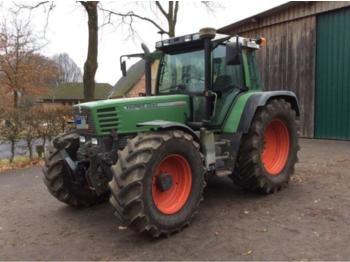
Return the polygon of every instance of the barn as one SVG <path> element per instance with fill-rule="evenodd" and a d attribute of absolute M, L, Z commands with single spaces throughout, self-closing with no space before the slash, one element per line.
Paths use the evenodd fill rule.
<path fill-rule="evenodd" d="M 298 96 L 301 108 L 300 128 L 301 136 L 311 138 L 334 139 L 350 139 L 350 2 L 320 2 L 288 2 L 282 5 L 224 27 L 218 30 L 221 33 L 251 37 L 264 36 L 267 40 L 267 45 L 259 51 L 258 59 L 261 71 L 261 76 L 265 90 L 274 90 L 278 89 L 294 91 Z"/>

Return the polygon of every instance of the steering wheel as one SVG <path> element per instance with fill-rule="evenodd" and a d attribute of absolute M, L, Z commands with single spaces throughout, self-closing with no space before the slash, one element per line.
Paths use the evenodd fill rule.
<path fill-rule="evenodd" d="M 186 86 L 182 84 L 178 84 L 180 85 L 176 85 L 175 88 L 176 91 L 181 92 L 186 91 Z"/>

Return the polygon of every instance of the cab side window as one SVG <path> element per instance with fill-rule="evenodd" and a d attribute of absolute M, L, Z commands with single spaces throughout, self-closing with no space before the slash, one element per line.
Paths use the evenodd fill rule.
<path fill-rule="evenodd" d="M 213 91 L 219 93 L 219 95 L 228 92 L 233 90 L 231 89 L 239 89 L 243 84 L 242 65 L 226 65 L 226 49 L 224 45 L 220 45 L 214 49 L 213 52 Z"/>
<path fill-rule="evenodd" d="M 212 81 L 213 90 L 217 95 L 218 97 L 216 105 L 216 113 L 214 117 L 211 121 L 212 125 L 220 125 L 222 124 L 230 106 L 244 84 L 243 71 L 242 65 L 226 65 L 226 49 L 225 45 L 220 45 L 214 49 L 212 54 L 213 60 L 212 59 L 213 76 Z"/>

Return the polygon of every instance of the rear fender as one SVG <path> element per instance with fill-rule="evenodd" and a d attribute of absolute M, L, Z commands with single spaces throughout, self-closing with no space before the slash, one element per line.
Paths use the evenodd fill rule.
<path fill-rule="evenodd" d="M 259 107 L 265 106 L 271 99 L 275 99 L 282 98 L 291 104 L 292 108 L 296 111 L 296 115 L 300 117 L 300 112 L 298 100 L 296 96 L 293 92 L 289 91 L 267 91 L 265 92 L 255 92 L 243 94 L 240 99 L 238 96 L 238 100 L 233 107 L 230 112 L 229 116 L 224 125 L 224 132 L 233 133 L 237 132 L 242 133 L 247 133 L 248 131 L 254 116 Z M 231 118 L 234 121 L 230 121 Z"/>

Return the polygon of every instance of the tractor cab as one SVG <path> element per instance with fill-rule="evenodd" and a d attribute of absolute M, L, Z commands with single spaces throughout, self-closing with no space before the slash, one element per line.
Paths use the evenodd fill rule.
<path fill-rule="evenodd" d="M 156 43 L 156 49 L 162 51 L 163 55 L 160 63 L 157 80 L 156 95 L 181 94 L 188 94 L 190 97 L 193 115 L 191 120 L 187 123 L 194 128 L 204 126 L 204 125 L 213 127 L 222 125 L 227 112 L 235 97 L 240 93 L 249 89 L 261 89 L 261 86 L 255 56 L 255 49 L 259 49 L 259 44 L 264 43 L 264 39 L 249 39 L 237 36 L 233 37 L 216 34 L 214 29 L 206 28 L 197 33 L 165 40 Z"/>
<path fill-rule="evenodd" d="M 187 124 L 195 130 L 203 126 L 215 128 L 222 125 L 229 109 L 237 95 L 244 91 L 261 89 L 260 81 L 255 56 L 255 50 L 259 48 L 264 42 L 264 38 L 256 39 L 249 39 L 237 36 L 232 37 L 225 35 L 216 34 L 215 30 L 210 28 L 204 28 L 198 33 L 167 39 L 156 43 L 156 50 L 161 53 L 161 57 L 157 76 L 155 92 L 155 96 L 165 95 L 184 94 L 190 97 L 191 115 L 188 120 Z M 152 78 L 147 73 L 151 71 L 146 69 L 146 78 Z M 148 89 L 146 80 L 146 91 Z"/>

